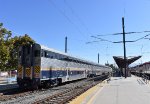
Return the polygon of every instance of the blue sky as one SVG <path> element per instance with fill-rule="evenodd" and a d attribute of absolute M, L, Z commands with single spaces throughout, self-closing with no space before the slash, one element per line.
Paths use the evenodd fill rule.
<path fill-rule="evenodd" d="M 57 50 L 64 51 L 64 40 L 66 35 L 68 38 L 68 53 L 86 59 L 97 62 L 97 53 L 100 53 L 100 63 L 103 64 L 107 62 L 114 63 L 112 56 L 123 56 L 123 44 L 114 44 L 107 42 L 103 42 L 101 41 L 97 43 L 90 44 L 86 44 L 86 42 L 98 40 L 91 37 L 92 36 L 111 34 L 115 33 L 122 32 L 122 22 L 121 20 L 124 15 L 125 19 L 125 32 L 136 32 L 141 31 L 150 30 L 150 12 L 149 14 L 150 6 L 150 0 L 0 0 L 0 22 L 4 23 L 4 26 L 13 32 L 13 36 L 18 35 L 29 34 L 36 42 Z M 126 46 L 127 52 L 127 56 L 131 56 L 144 55 L 140 60 L 135 63 L 137 64 L 143 62 L 150 61 L 150 41 L 145 39 L 144 39 L 134 43 L 127 43 Z M 126 34 L 126 40 L 134 40 L 139 38 L 149 33 L 143 33 L 139 34 Z M 102 38 L 113 41 L 118 41 L 122 40 L 122 35 L 116 36 L 111 35 L 107 36 L 100 36 Z"/>

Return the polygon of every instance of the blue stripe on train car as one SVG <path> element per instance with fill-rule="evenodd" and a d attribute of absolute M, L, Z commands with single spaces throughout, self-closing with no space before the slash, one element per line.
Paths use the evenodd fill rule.
<path fill-rule="evenodd" d="M 63 77 L 67 75 L 67 71 L 65 70 L 50 70 L 52 71 L 48 70 L 43 70 L 41 71 L 42 77 L 43 78 L 50 78 Z"/>
<path fill-rule="evenodd" d="M 67 76 L 67 71 L 65 70 L 50 70 L 52 71 L 48 70 L 43 70 L 41 71 L 42 75 L 42 78 L 45 78 L 43 79 L 47 78 L 51 78 L 62 77 Z M 78 75 L 84 74 L 84 71 L 74 70 L 72 70 L 68 72 L 69 76 Z"/>

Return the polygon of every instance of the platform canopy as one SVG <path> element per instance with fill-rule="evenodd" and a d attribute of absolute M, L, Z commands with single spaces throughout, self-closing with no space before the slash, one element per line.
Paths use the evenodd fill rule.
<path fill-rule="evenodd" d="M 113 56 L 114 59 L 119 68 L 124 68 L 124 57 L 122 56 Z M 128 56 L 130 57 L 126 57 L 126 64 L 129 65 L 140 58 L 142 57 L 140 56 Z"/>

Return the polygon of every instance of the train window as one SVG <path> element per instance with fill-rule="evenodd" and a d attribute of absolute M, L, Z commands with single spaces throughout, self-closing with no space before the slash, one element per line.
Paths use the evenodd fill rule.
<path fill-rule="evenodd" d="M 60 57 L 60 54 L 57 54 L 56 60 L 57 59 L 61 58 Z"/>
<path fill-rule="evenodd" d="M 48 52 L 44 51 L 44 57 L 47 57 L 47 53 Z"/>
<path fill-rule="evenodd" d="M 35 50 L 34 52 L 34 56 L 37 57 L 41 56 L 40 55 L 40 51 L 39 50 Z"/>
<path fill-rule="evenodd" d="M 46 57 L 48 58 L 52 57 L 50 55 L 50 52 L 47 52 Z"/>
<path fill-rule="evenodd" d="M 57 54 L 55 52 L 54 58 L 57 59 Z"/>
<path fill-rule="evenodd" d="M 62 57 L 62 55 L 60 53 L 58 59 L 60 60 Z"/>
<path fill-rule="evenodd" d="M 45 56 L 43 54 L 43 50 L 41 50 L 41 57 Z"/>
<path fill-rule="evenodd" d="M 60 55 L 59 59 L 62 60 L 64 60 L 65 56 L 64 55 Z"/>
<path fill-rule="evenodd" d="M 50 52 L 49 53 L 49 58 L 53 59 L 54 57 L 54 53 Z"/>
<path fill-rule="evenodd" d="M 55 54 L 55 59 L 59 59 L 59 54 Z"/>
<path fill-rule="evenodd" d="M 58 55 L 57 53 L 54 53 L 54 58 L 57 59 Z"/>

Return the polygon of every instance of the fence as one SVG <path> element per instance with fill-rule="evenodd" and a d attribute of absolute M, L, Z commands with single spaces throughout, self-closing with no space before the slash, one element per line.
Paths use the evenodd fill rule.
<path fill-rule="evenodd" d="M 147 75 L 143 73 L 142 76 L 142 77 L 146 84 L 149 83 L 149 76 L 147 76 Z"/>

